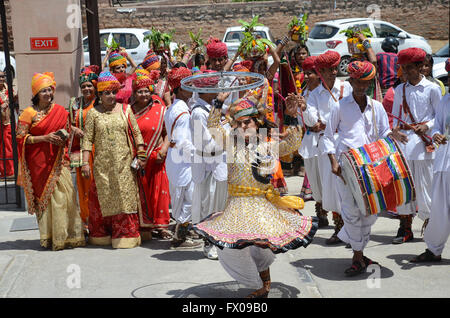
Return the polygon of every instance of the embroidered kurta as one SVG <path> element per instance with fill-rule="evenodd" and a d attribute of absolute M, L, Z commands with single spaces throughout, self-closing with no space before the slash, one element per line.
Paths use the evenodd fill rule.
<path fill-rule="evenodd" d="M 104 217 L 124 213 L 129 214 L 138 212 L 138 189 L 135 175 L 130 166 L 134 157 L 133 149 L 128 136 L 128 124 L 124 112 L 105 112 L 99 111 L 99 108 L 93 108 L 87 114 L 85 130 L 85 137 L 83 138 L 82 151 L 86 150 L 91 151 L 93 144 L 95 147 L 94 168 L 93 172 L 98 194 L 101 211 Z M 129 118 L 131 124 L 136 145 L 143 145 L 144 143 L 138 126 L 135 118 L 129 106 L 126 106 L 126 114 Z"/>

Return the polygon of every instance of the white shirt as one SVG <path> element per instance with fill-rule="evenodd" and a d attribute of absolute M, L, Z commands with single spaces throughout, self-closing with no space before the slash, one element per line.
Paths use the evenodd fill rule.
<path fill-rule="evenodd" d="M 221 149 L 217 147 L 211 134 L 207 127 L 207 120 L 212 106 L 207 103 L 202 99 L 198 97 L 195 104 L 191 110 L 191 126 L 190 124 L 192 140 L 195 149 L 192 166 L 192 178 L 195 183 L 201 183 L 204 179 L 207 171 L 213 171 L 213 177 L 218 181 L 227 181 L 227 176 L 226 153 Z M 210 154 L 213 152 L 220 153 L 220 155 L 214 156 L 202 156 L 201 153 Z"/>
<path fill-rule="evenodd" d="M 307 130 L 304 135 L 303 138 L 301 146 L 299 149 L 299 154 L 305 159 L 309 159 L 311 158 L 319 155 L 318 142 L 319 137 L 319 133 L 315 133 L 311 131 Z M 305 99 L 306 102 L 308 102 L 308 99 L 312 91 L 308 89 L 305 89 L 302 94 Z M 305 121 L 302 119 L 302 116 L 298 115 L 298 120 L 299 122 L 303 122 L 304 125 L 306 125 Z"/>
<path fill-rule="evenodd" d="M 338 160 L 342 153 L 352 148 L 357 148 L 376 141 L 387 136 L 391 131 L 387 114 L 382 104 L 377 101 L 367 97 L 367 106 L 362 114 L 361 111 L 352 94 L 340 100 L 339 106 L 335 105 L 332 106 L 330 117 L 328 121 L 324 136 L 325 152 L 329 154 L 335 154 Z M 334 136 L 337 129 L 338 138 L 335 143 Z"/>
<path fill-rule="evenodd" d="M 176 142 L 175 148 L 169 148 L 166 160 L 166 170 L 169 181 L 176 187 L 182 187 L 188 185 L 192 179 L 191 170 L 192 152 L 193 146 L 191 140 L 190 117 L 188 105 L 183 101 L 176 98 L 173 103 L 166 111 L 164 118 L 166 128 L 169 140 Z M 183 111 L 188 113 L 180 116 L 176 122 L 175 120 Z M 175 125 L 173 128 L 173 135 L 171 132 L 174 121 Z"/>
<path fill-rule="evenodd" d="M 305 124 L 310 127 L 314 126 L 318 121 L 320 119 L 322 123 L 326 123 L 330 116 L 330 111 L 333 106 L 338 106 L 341 93 L 341 88 L 343 85 L 343 92 L 342 97 L 346 97 L 352 93 L 352 88 L 349 82 L 336 79 L 334 85 L 331 89 L 331 91 L 336 100 L 333 99 L 327 89 L 321 84 L 310 93 L 307 103 L 307 108 L 303 114 Z M 321 155 L 325 153 L 325 148 L 323 142 L 323 138 L 319 137 L 324 134 L 321 132 L 319 133 L 311 133 L 317 135 L 319 152 L 317 153 Z"/>
<path fill-rule="evenodd" d="M 395 90 L 392 114 L 400 118 L 409 124 L 413 123 L 409 115 L 404 114 L 404 107 L 402 107 L 402 114 L 400 114 L 400 107 L 403 103 L 403 87 L 406 85 L 405 91 L 406 101 L 416 122 L 416 123 L 427 122 L 429 129 L 426 134 L 429 136 L 433 128 L 435 115 L 442 96 L 439 86 L 429 81 L 422 74 L 422 80 L 415 86 L 409 83 L 400 84 Z M 425 148 L 425 144 L 417 134 L 412 130 L 401 131 L 406 134 L 409 140 L 407 144 L 399 143 L 404 155 L 407 160 L 421 160 L 434 159 L 435 152 L 427 153 Z M 394 118 L 393 123 L 393 128 L 400 124 L 398 120 Z"/>
<path fill-rule="evenodd" d="M 436 152 L 436 157 L 434 161 L 434 172 L 450 172 L 450 95 L 448 92 L 441 100 L 437 112 L 433 129 L 432 134 L 433 135 L 437 133 L 442 134 L 447 136 L 447 144 L 443 145 L 439 145 L 439 147 Z"/>

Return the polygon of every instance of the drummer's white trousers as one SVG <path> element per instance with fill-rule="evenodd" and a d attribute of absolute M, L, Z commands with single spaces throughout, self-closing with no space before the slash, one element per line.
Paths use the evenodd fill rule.
<path fill-rule="evenodd" d="M 319 168 L 320 178 L 322 186 L 322 208 L 327 211 L 333 211 L 339 213 L 341 210 L 339 197 L 337 191 L 337 176 L 332 173 L 331 165 L 330 160 L 327 153 L 319 156 Z"/>
<path fill-rule="evenodd" d="M 427 245 L 428 249 L 436 255 L 441 255 L 450 234 L 450 172 L 438 172 L 434 174 L 432 190 L 432 203 L 429 223 L 428 224 L 425 230 L 424 239 Z"/>
<path fill-rule="evenodd" d="M 370 239 L 371 226 L 376 222 L 377 215 L 366 216 L 365 212 L 360 211 L 348 185 L 345 185 L 341 179 L 337 179 L 337 191 L 340 202 L 341 211 L 341 215 L 344 221 L 344 225 L 338 234 L 339 239 L 347 243 L 349 243 L 354 251 L 363 251 Z"/>
<path fill-rule="evenodd" d="M 417 208 L 419 219 L 425 220 L 429 217 L 431 209 L 431 196 L 433 173 L 433 160 L 407 160 L 414 182 L 416 195 L 416 200 L 396 208 L 399 215 L 406 215 L 415 214 Z"/>
<path fill-rule="evenodd" d="M 304 159 L 304 164 L 307 177 L 311 187 L 312 194 L 314 201 L 321 203 L 322 201 L 322 187 L 320 175 L 319 170 L 319 158 L 320 157 L 317 156 L 306 159 Z"/>

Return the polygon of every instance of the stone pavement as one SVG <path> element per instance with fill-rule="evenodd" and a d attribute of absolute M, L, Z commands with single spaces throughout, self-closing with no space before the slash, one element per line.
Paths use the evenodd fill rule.
<path fill-rule="evenodd" d="M 9 232 L 14 219 L 32 217 L 23 212 L 0 211 L 0 297 L 46 297 L 65 298 L 69 297 L 172 298 L 233 298 L 246 296 L 250 290 L 234 282 L 223 269 L 218 261 L 209 260 L 203 257 L 202 249 L 187 251 L 174 251 L 169 249 L 170 242 L 156 239 L 144 243 L 138 248 L 127 250 L 114 250 L 110 248 L 88 246 L 84 248 L 71 249 L 55 252 L 42 249 L 39 245 L 39 234 L 37 230 Z M 325 245 L 325 241 L 333 232 L 332 226 L 319 230 L 310 246 L 279 255 L 271 268 L 272 283 L 271 298 L 305 298 L 338 297 L 350 298 L 383 297 L 391 298 L 402 297 L 450 297 L 450 251 L 448 242 L 443 254 L 443 262 L 433 265 L 415 265 L 407 261 L 425 250 L 426 246 L 419 233 L 423 222 L 416 218 L 413 224 L 415 241 L 401 245 L 391 245 L 391 239 L 396 233 L 399 221 L 382 215 L 373 227 L 371 238 L 365 253 L 368 257 L 379 262 L 382 267 L 354 278 L 346 278 L 342 272 L 350 266 L 352 253 L 342 244 L 330 247 Z M 299 193 L 303 178 L 290 176 L 287 180 L 290 193 Z M 307 202 L 303 214 L 314 216 L 314 202 Z"/>

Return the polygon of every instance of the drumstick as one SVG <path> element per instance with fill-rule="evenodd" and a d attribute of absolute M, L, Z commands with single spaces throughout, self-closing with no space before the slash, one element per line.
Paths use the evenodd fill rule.
<path fill-rule="evenodd" d="M 399 117 L 396 116 L 391 113 L 387 112 L 388 116 L 390 116 L 396 119 L 405 125 L 414 130 L 415 128 L 415 127 L 399 118 Z M 425 134 L 423 136 L 428 139 L 432 142 L 432 138 L 429 136 Z"/>

